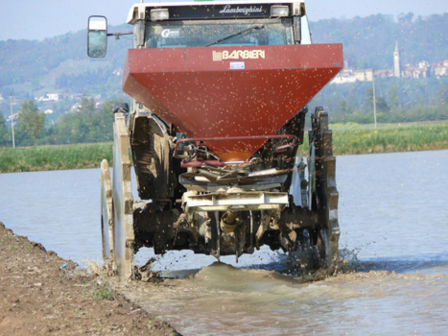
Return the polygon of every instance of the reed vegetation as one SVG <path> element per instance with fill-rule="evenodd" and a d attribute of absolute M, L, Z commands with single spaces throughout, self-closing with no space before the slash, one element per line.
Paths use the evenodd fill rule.
<path fill-rule="evenodd" d="M 400 152 L 431 150 L 448 149 L 448 122 L 431 122 L 426 123 L 385 124 L 378 125 L 376 129 L 371 125 L 361 125 L 354 123 L 329 125 L 333 132 L 333 149 L 335 155 L 358 154 Z M 309 150 L 308 137 L 305 135 L 304 144 L 301 149 L 301 155 L 307 156 Z"/>
<path fill-rule="evenodd" d="M 101 160 L 106 157 L 111 163 L 112 157 L 112 143 L 97 143 L 93 144 L 56 145 L 45 146 L 10 148 L 0 148 L 0 172 L 20 172 L 29 171 L 52 170 L 91 168 L 98 167 Z"/>
<path fill-rule="evenodd" d="M 448 123 L 416 125 L 415 124 L 391 127 L 389 124 L 376 129 L 368 128 L 335 128 L 334 135 L 334 150 L 337 155 L 348 154 L 376 153 L 395 152 L 418 151 L 425 150 L 448 149 Z"/>
<path fill-rule="evenodd" d="M 397 152 L 444 149 L 448 149 L 448 122 L 420 124 L 413 123 L 405 124 L 384 124 L 375 129 L 371 126 L 352 124 L 335 124 L 330 126 L 333 131 L 333 146 L 335 155 L 374 153 Z M 16 172 L 46 170 L 75 169 L 99 167 L 100 161 L 105 157 L 110 163 L 112 159 L 112 143 L 97 143 L 93 144 L 62 145 L 12 148 L 0 148 L 0 172 Z M 305 134 L 305 143 L 301 148 L 301 153 L 307 156 L 308 148 L 308 138 Z"/>

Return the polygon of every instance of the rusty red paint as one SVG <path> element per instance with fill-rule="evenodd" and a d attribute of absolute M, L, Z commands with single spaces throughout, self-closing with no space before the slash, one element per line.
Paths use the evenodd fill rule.
<path fill-rule="evenodd" d="M 343 64 L 342 45 L 336 44 L 240 47 L 171 48 L 163 49 L 129 49 L 123 77 L 123 90 L 149 108 L 166 121 L 175 125 L 185 136 L 198 138 L 264 136 L 275 133 L 291 118 L 339 72 Z M 256 138 L 245 140 L 233 140 L 229 139 L 206 143 L 223 161 L 245 161 L 262 146 L 266 139 Z M 213 61 L 213 51 L 220 52 L 224 50 L 263 50 L 265 58 Z M 230 69 L 232 62 L 244 62 L 244 69 Z"/>

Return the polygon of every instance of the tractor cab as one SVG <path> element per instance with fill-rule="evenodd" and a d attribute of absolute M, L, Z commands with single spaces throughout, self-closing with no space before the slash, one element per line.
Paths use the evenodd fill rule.
<path fill-rule="evenodd" d="M 145 25 L 139 24 L 138 15 L 139 7 L 134 7 L 128 18 L 129 23 L 136 25 L 136 29 L 144 29 L 144 48 L 179 48 L 217 46 L 249 46 L 272 45 L 307 44 L 311 42 L 304 6 L 288 4 L 233 5 L 227 4 L 218 6 L 182 6 L 167 8 L 145 8 Z M 293 16 L 294 7 L 298 7 L 297 11 L 299 15 Z"/>
<path fill-rule="evenodd" d="M 160 2 L 136 4 L 130 9 L 127 19 L 127 23 L 133 25 L 134 48 L 180 48 L 214 46 L 249 46 L 303 44 L 311 44 L 311 36 L 305 9 L 305 4 L 301 2 L 287 2 L 275 0 L 258 2 L 251 1 L 241 2 L 217 2 L 207 1 L 199 3 L 195 1 L 185 2 Z M 104 57 L 107 44 L 105 36 L 107 32 L 107 18 L 100 16 L 90 16 L 89 21 L 89 34 L 88 53 L 90 57 Z M 127 33 L 108 34 L 118 36 Z"/>

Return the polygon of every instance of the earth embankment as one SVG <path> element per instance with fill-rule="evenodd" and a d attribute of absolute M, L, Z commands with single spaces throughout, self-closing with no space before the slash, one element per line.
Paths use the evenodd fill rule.
<path fill-rule="evenodd" d="M 42 244 L 31 242 L 25 237 L 15 235 L 11 230 L 5 228 L 4 224 L 0 221 L 0 335 L 161 335 L 180 335 L 167 324 L 149 315 L 139 307 L 133 304 L 109 287 L 108 282 L 97 276 L 89 274 L 84 270 L 78 270 L 76 264 L 71 261 L 62 259 L 51 251 L 46 251 Z"/>

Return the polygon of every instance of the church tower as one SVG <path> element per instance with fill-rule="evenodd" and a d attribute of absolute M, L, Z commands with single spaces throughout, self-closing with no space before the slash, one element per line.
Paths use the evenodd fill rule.
<path fill-rule="evenodd" d="M 399 49 L 398 45 L 398 41 L 396 41 L 395 48 L 393 55 L 394 61 L 394 77 L 395 77 L 399 78 L 401 74 L 400 61 Z"/>

